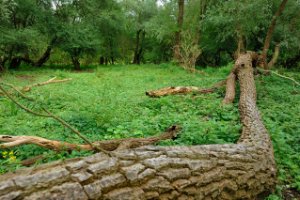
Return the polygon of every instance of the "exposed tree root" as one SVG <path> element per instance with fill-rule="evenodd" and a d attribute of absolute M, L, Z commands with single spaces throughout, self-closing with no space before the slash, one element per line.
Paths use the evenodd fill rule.
<path fill-rule="evenodd" d="M 178 126 L 173 126 L 168 128 L 165 132 L 157 136 L 150 137 L 146 138 L 133 138 L 119 139 L 93 142 L 93 147 L 89 144 L 74 144 L 66 142 L 59 141 L 46 139 L 41 137 L 31 136 L 18 136 L 4 135 L 0 135 L 0 142 L 6 142 L 1 144 L 0 145 L 0 149 L 11 148 L 22 145 L 33 144 L 45 148 L 57 151 L 67 150 L 65 151 L 80 150 L 86 150 L 90 151 L 94 150 L 94 145 L 104 150 L 108 151 L 112 151 L 116 150 L 134 148 L 142 146 L 147 145 L 153 144 L 163 140 L 171 139 L 175 139 L 180 129 Z"/>
<path fill-rule="evenodd" d="M 224 81 L 220 81 L 210 88 L 201 88 L 193 86 L 185 86 L 169 87 L 163 88 L 158 90 L 148 91 L 146 93 L 147 96 L 152 97 L 160 97 L 164 96 L 181 94 L 198 93 L 203 94 L 212 93 L 217 89 L 221 87 L 227 83 Z"/>

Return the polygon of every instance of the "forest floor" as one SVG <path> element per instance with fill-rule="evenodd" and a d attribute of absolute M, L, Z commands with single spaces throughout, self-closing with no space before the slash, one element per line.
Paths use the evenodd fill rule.
<path fill-rule="evenodd" d="M 118 138 L 139 137 L 145 137 L 159 134 L 172 125 L 176 124 L 182 127 L 182 131 L 177 139 L 173 141 L 162 141 L 160 145 L 185 145 L 233 143 L 237 141 L 241 127 L 238 112 L 238 99 L 236 99 L 234 105 L 222 106 L 221 102 L 225 92 L 224 88 L 212 94 L 197 94 L 170 96 L 159 98 L 150 98 L 145 95 L 146 91 L 169 86 L 187 86 L 210 87 L 215 83 L 226 78 L 232 66 L 200 69 L 204 73 L 190 74 L 178 67 L 166 64 L 161 65 L 123 66 L 111 66 L 91 67 L 86 71 L 76 72 L 65 68 L 43 69 L 29 69 L 25 67 L 18 71 L 10 71 L 1 77 L 2 81 L 19 86 L 23 86 L 45 81 L 55 76 L 60 79 L 72 77 L 72 81 L 33 88 L 27 95 L 36 98 L 38 104 L 19 99 L 20 102 L 36 110 L 42 105 L 74 126 L 92 141 Z M 278 169 L 278 176 L 279 184 L 275 195 L 269 197 L 269 199 L 290 199 L 297 198 L 300 189 L 300 90 L 292 81 L 271 75 L 256 77 L 258 98 L 258 106 L 266 126 L 272 137 Z M 42 118 L 25 113 L 4 97 L 0 97 L 0 133 L 11 135 L 32 135 L 75 143 L 82 143 L 81 139 L 52 119 Z M 91 152 L 56 152 L 31 145 L 27 145 L 9 150 L 0 150 L 0 174 L 21 167 L 18 161 L 43 154 L 44 160 L 39 162 L 47 162 L 55 160 L 88 155 Z M 300 80 L 300 73 L 280 70 L 281 73 Z"/>

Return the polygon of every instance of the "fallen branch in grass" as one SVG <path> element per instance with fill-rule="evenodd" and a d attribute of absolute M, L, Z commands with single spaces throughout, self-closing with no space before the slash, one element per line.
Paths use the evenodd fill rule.
<path fill-rule="evenodd" d="M 44 82 L 32 84 L 33 85 L 24 86 L 22 89 L 22 91 L 26 92 L 30 91 L 33 87 L 43 86 L 48 84 L 59 83 L 66 82 L 72 80 L 71 78 L 64 79 L 58 80 L 55 79 L 58 77 L 54 77 Z"/>
<path fill-rule="evenodd" d="M 0 149 L 13 148 L 21 145 L 32 144 L 45 148 L 57 151 L 67 150 L 65 151 L 79 150 L 83 150 L 92 151 L 96 147 L 106 151 L 110 151 L 140 147 L 141 146 L 153 144 L 163 140 L 171 139 L 175 139 L 180 129 L 179 127 L 174 125 L 166 130 L 165 132 L 157 136 L 150 137 L 146 138 L 130 138 L 110 140 L 93 142 L 92 145 L 88 144 L 75 144 L 61 141 L 45 139 L 45 138 L 33 136 L 18 136 L 4 135 L 0 135 L 0 142 L 5 142 L 0 145 Z"/>
<path fill-rule="evenodd" d="M 65 82 L 70 81 L 73 79 L 69 78 L 59 80 L 55 79 L 58 77 L 54 77 L 44 82 L 32 84 L 33 85 L 28 85 L 21 88 L 17 88 L 17 87 L 13 85 L 8 83 L 0 82 L 0 84 L 11 87 L 12 89 L 13 90 L 17 92 L 18 94 L 24 98 L 27 98 L 29 100 L 33 100 L 29 97 L 27 97 L 22 93 L 25 92 L 29 92 L 34 87 L 43 86 L 48 84 L 61 83 Z M 13 91 L 10 91 L 7 93 L 12 94 L 13 94 Z M 0 94 L 0 95 L 4 95 L 1 91 Z"/>
<path fill-rule="evenodd" d="M 270 73 L 282 78 L 287 79 L 293 81 L 296 85 L 300 86 L 300 83 L 293 78 L 286 76 L 285 76 L 274 71 L 270 70 L 258 69 L 261 71 L 265 73 Z"/>
<path fill-rule="evenodd" d="M 29 100 L 34 100 L 30 97 L 28 97 L 21 92 L 18 88 L 13 85 L 8 83 L 0 82 L 0 84 L 10 87 L 15 91 L 22 97 Z M 0 93 L 0 94 L 4 94 L 2 93 Z M 6 92 L 9 93 L 11 92 Z"/>
<path fill-rule="evenodd" d="M 221 87 L 226 84 L 226 81 L 221 81 L 217 83 L 210 88 L 201 88 L 193 86 L 186 86 L 168 87 L 157 90 L 149 91 L 146 92 L 146 95 L 150 97 L 160 97 L 170 95 L 183 94 L 196 93 L 203 94 L 212 93 L 217 89 Z"/>

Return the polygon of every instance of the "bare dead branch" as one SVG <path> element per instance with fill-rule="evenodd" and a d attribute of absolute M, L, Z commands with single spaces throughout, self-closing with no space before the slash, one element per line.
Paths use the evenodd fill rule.
<path fill-rule="evenodd" d="M 0 83 L 0 84 L 10 87 L 15 91 L 22 97 L 29 100 L 34 100 L 32 98 L 27 96 L 23 93 L 16 87 L 12 84 L 1 82 Z"/>
<path fill-rule="evenodd" d="M 211 88 L 201 88 L 193 86 L 182 86 L 170 87 L 162 88 L 157 90 L 149 91 L 146 92 L 146 95 L 150 97 L 160 97 L 170 95 L 184 94 L 195 93 L 203 94 L 212 93 L 217 89 L 225 85 L 226 83 L 226 81 L 222 80 L 213 85 Z"/>
<path fill-rule="evenodd" d="M 33 85 L 24 86 L 22 89 L 22 91 L 26 92 L 30 91 L 33 87 L 43 86 L 48 84 L 59 83 L 66 82 L 72 80 L 71 78 L 64 79 L 60 80 L 56 80 L 57 77 L 54 77 L 44 82 L 32 84 Z"/>
<path fill-rule="evenodd" d="M 270 73 L 282 78 L 287 79 L 293 81 L 296 85 L 300 86 L 300 83 L 293 78 L 286 76 L 285 76 L 274 71 L 270 70 L 259 69 L 259 71 L 262 71 L 264 73 Z"/>
<path fill-rule="evenodd" d="M 150 137 L 146 138 L 129 138 L 112 140 L 102 141 L 97 141 L 90 144 L 75 144 L 61 141 L 45 139 L 45 138 L 33 136 L 18 136 L 4 135 L 0 135 L 0 142 L 5 142 L 0 145 L 0 149 L 10 148 L 22 145 L 33 144 L 45 148 L 57 151 L 68 150 L 68 151 L 75 150 L 85 150 L 92 151 L 97 147 L 101 149 L 101 151 L 112 151 L 118 149 L 136 148 L 136 147 L 153 144 L 158 142 L 162 140 L 172 139 L 176 138 L 179 131 L 180 131 L 180 127 L 176 126 L 171 126 L 173 127 L 168 128 L 165 132 L 157 136 Z"/>

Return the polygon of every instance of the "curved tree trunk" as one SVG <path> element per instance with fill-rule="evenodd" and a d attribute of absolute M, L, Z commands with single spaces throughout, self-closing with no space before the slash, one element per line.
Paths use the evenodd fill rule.
<path fill-rule="evenodd" d="M 263 48 L 260 62 L 260 66 L 264 68 L 264 69 L 268 69 L 267 56 L 268 51 L 270 46 L 272 36 L 275 29 L 277 20 L 278 18 L 282 13 L 286 5 L 288 0 L 282 0 L 282 1 L 278 9 L 274 15 L 273 17 L 270 25 L 265 39 Z"/>
<path fill-rule="evenodd" d="M 271 69 L 276 63 L 278 59 L 280 51 L 280 44 L 276 44 L 274 51 L 273 56 L 271 60 L 268 64 L 268 69 Z"/>
<path fill-rule="evenodd" d="M 232 73 L 236 74 L 240 84 L 240 100 L 239 105 L 240 115 L 243 127 L 241 136 L 237 144 L 211 145 L 192 146 L 188 147 L 180 146 L 167 147 L 149 146 L 127 150 L 117 150 L 113 152 L 111 157 L 101 153 L 84 158 L 75 159 L 64 162 L 48 165 L 43 165 L 37 168 L 21 170 L 16 173 L 0 176 L 0 199 L 80 199 L 131 199 L 135 200 L 142 199 L 227 199 L 231 200 L 240 199 L 254 199 L 271 191 L 276 183 L 276 171 L 271 140 L 266 129 L 263 124 L 256 105 L 256 92 L 252 64 L 251 54 L 247 53 L 240 56 L 236 62 L 236 68 Z"/>
<path fill-rule="evenodd" d="M 49 60 L 51 54 L 52 48 L 52 47 L 50 44 L 46 49 L 42 56 L 34 63 L 34 66 L 39 67 L 40 67 Z"/>

